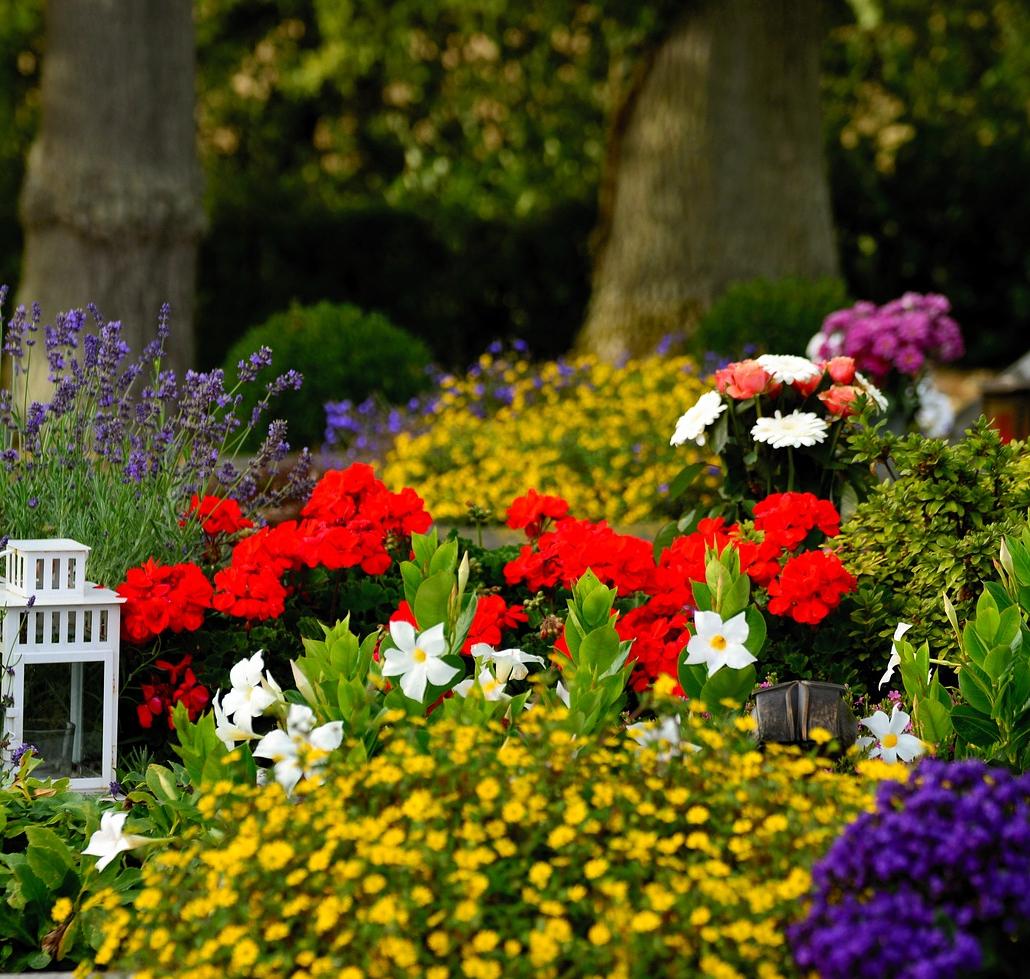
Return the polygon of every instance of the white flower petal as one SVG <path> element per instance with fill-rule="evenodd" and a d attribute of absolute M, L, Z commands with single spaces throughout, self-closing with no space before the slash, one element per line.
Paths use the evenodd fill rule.
<path fill-rule="evenodd" d="M 741 669 L 757 661 L 756 657 L 749 652 L 743 645 L 728 645 L 722 656 L 723 663 L 727 666 L 734 669 Z"/>
<path fill-rule="evenodd" d="M 427 684 L 426 670 L 423 666 L 414 668 L 403 675 L 400 681 L 401 690 L 408 698 L 419 702 L 423 700 Z"/>
<path fill-rule="evenodd" d="M 746 612 L 740 612 L 723 624 L 721 633 L 729 643 L 743 644 L 749 636 L 749 628 L 746 621 Z"/>
<path fill-rule="evenodd" d="M 926 748 L 923 742 L 918 738 L 910 734 L 902 734 L 898 736 L 896 748 L 897 755 L 905 762 L 910 762 L 919 756 L 925 753 Z"/>
<path fill-rule="evenodd" d="M 389 629 L 391 637 L 396 647 L 400 650 L 410 653 L 413 649 L 415 645 L 415 629 L 410 623 L 403 621 L 394 621 L 389 623 Z"/>
<path fill-rule="evenodd" d="M 385 654 L 385 658 L 381 670 L 383 676 L 393 676 L 402 675 L 411 670 L 414 664 L 409 651 L 398 649 L 388 649 Z"/>
<path fill-rule="evenodd" d="M 910 715 L 900 709 L 899 705 L 896 704 L 893 708 L 889 723 L 889 733 L 896 735 L 901 735 L 909 725 L 911 720 Z"/>
<path fill-rule="evenodd" d="M 267 758 L 276 761 L 295 756 L 297 752 L 297 746 L 287 733 L 277 728 L 265 735 L 253 749 L 253 756 Z"/>
<path fill-rule="evenodd" d="M 430 682 L 437 686 L 445 686 L 456 676 L 460 673 L 459 669 L 445 662 L 439 658 L 433 657 L 426 660 L 424 664 L 424 672 Z"/>
<path fill-rule="evenodd" d="M 310 735 L 310 743 L 315 747 L 325 751 L 330 751 L 339 747 L 342 742 L 343 734 L 343 721 L 332 721 L 315 728 Z"/>
<path fill-rule="evenodd" d="M 859 722 L 870 730 L 877 740 L 882 740 L 887 734 L 891 733 L 891 723 L 886 714 L 882 710 L 877 710 L 871 717 L 863 719 Z"/>
<path fill-rule="evenodd" d="M 808 381 L 822 374 L 820 367 L 807 358 L 793 355 L 784 355 L 762 354 L 756 360 L 776 381 L 786 384 L 791 384 L 797 381 Z"/>
<path fill-rule="evenodd" d="M 430 657 L 435 657 L 445 654 L 447 647 L 444 632 L 444 626 L 441 622 L 417 636 L 416 645 L 420 648 Z"/>
<path fill-rule="evenodd" d="M 699 445 L 705 445 L 705 431 L 726 409 L 726 405 L 717 391 L 708 391 L 700 396 L 696 403 L 678 419 L 670 444 L 676 446 L 692 441 Z"/>

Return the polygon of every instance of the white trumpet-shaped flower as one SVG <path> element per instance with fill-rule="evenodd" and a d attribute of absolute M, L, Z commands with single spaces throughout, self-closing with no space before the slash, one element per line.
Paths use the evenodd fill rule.
<path fill-rule="evenodd" d="M 484 666 L 476 677 L 469 677 L 454 686 L 454 692 L 464 698 L 468 697 L 477 686 L 486 701 L 502 701 L 512 699 L 505 691 L 505 682 L 493 673 L 488 666 Z"/>
<path fill-rule="evenodd" d="M 151 842 L 150 838 L 135 834 L 126 834 L 123 829 L 128 813 L 104 812 L 101 818 L 100 828 L 94 832 L 82 854 L 100 857 L 96 865 L 98 871 L 103 871 L 118 853 L 128 851 Z"/>
<path fill-rule="evenodd" d="M 236 723 L 228 716 L 219 700 L 219 693 L 212 700 L 212 706 L 215 722 L 215 733 L 229 751 L 234 750 L 239 742 L 256 739 L 258 737 L 250 727 L 245 727 Z"/>
<path fill-rule="evenodd" d="M 884 684 L 890 681 L 896 668 L 900 665 L 900 656 L 896 646 L 896 642 L 902 639 L 905 634 L 911 627 L 910 623 L 899 622 L 894 633 L 891 646 L 891 651 L 886 670 L 879 682 L 878 688 L 882 688 Z"/>
<path fill-rule="evenodd" d="M 745 613 L 740 613 L 725 621 L 715 612 L 698 610 L 694 614 L 694 619 L 696 634 L 688 641 L 686 665 L 706 664 L 709 677 L 724 666 L 740 669 L 756 661 L 756 657 L 749 652 L 744 644 L 749 634 Z"/>
<path fill-rule="evenodd" d="M 459 674 L 460 670 L 443 661 L 447 648 L 443 624 L 438 624 L 417 635 L 413 626 L 405 621 L 390 622 L 390 634 L 396 648 L 386 650 L 382 676 L 400 676 L 400 688 L 409 699 L 422 702 L 428 683 L 444 687 Z"/>
<path fill-rule="evenodd" d="M 315 727 L 315 713 L 305 705 L 292 704 L 289 709 L 286 721 L 286 731 L 276 729 L 263 737 L 253 751 L 254 756 L 268 759 L 274 762 L 274 772 L 276 780 L 287 792 L 291 792 L 302 777 L 311 778 L 323 767 L 330 752 L 342 743 L 342 721 L 334 721 Z"/>
<path fill-rule="evenodd" d="M 925 752 L 926 748 L 923 742 L 913 735 L 904 733 L 910 722 L 910 716 L 895 705 L 889 719 L 883 711 L 877 711 L 869 718 L 859 721 L 872 732 L 872 737 L 867 736 L 859 737 L 856 742 L 860 748 L 869 749 L 869 756 L 893 764 L 900 758 L 903 762 L 909 762 Z"/>
<path fill-rule="evenodd" d="M 222 702 L 222 708 L 226 715 L 230 716 L 238 727 L 252 733 L 253 719 L 261 715 L 270 707 L 282 698 L 282 691 L 271 677 L 264 674 L 263 651 L 259 651 L 251 657 L 240 661 L 234 665 L 230 671 L 231 688 L 225 695 Z"/>
<path fill-rule="evenodd" d="M 472 656 L 476 659 L 493 664 L 497 678 L 504 684 L 509 680 L 520 680 L 525 678 L 529 672 L 527 664 L 534 663 L 546 666 L 546 661 L 540 656 L 527 653 L 517 648 L 497 650 L 485 643 L 474 643 L 470 651 Z"/>

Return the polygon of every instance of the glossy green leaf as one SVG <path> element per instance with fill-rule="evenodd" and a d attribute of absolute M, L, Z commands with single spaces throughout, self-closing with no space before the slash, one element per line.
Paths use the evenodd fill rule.
<path fill-rule="evenodd" d="M 999 738 L 1000 734 L 997 724 L 988 716 L 967 705 L 958 705 L 952 710 L 951 718 L 956 734 L 964 741 L 979 748 L 988 748 L 996 744 Z"/>

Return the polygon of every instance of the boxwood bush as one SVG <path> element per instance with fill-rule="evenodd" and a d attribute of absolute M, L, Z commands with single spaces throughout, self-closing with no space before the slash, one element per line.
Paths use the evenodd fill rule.
<path fill-rule="evenodd" d="M 272 407 L 272 414 L 287 421 L 289 438 L 293 448 L 322 444 L 325 428 L 325 401 L 347 399 L 359 402 L 376 392 L 391 404 L 404 403 L 428 385 L 429 350 L 423 342 L 390 322 L 384 315 L 349 304 L 322 302 L 309 306 L 294 305 L 250 330 L 230 349 L 225 362 L 226 376 L 235 377 L 238 363 L 263 345 L 273 349 L 273 367 L 264 369 L 258 376 L 259 381 L 271 380 L 277 367 L 285 365 L 302 373 L 305 382 L 299 391 L 283 394 Z M 240 413 L 245 419 L 264 386 L 259 383 L 247 394 Z"/>

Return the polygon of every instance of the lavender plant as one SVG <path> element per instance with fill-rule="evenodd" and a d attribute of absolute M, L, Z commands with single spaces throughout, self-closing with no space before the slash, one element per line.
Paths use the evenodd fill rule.
<path fill-rule="evenodd" d="M 244 463 L 239 457 L 241 447 L 277 395 L 303 383 L 297 371 L 287 371 L 267 384 L 262 398 L 246 419 L 237 416 L 242 391 L 272 359 L 267 346 L 239 363 L 235 383 L 227 389 L 223 371 L 187 372 L 181 381 L 161 364 L 170 330 L 167 304 L 159 315 L 157 337 L 133 360 L 118 323 L 105 321 L 95 307 L 59 314 L 52 324 L 43 324 L 41 310 L 35 303 L 30 311 L 20 305 L 0 334 L 5 375 L 11 385 L 0 390 L 0 469 L 5 487 L 0 499 L 0 531 L 12 537 L 67 536 L 91 545 L 90 577 L 112 586 L 123 580 L 126 570 L 150 558 L 170 563 L 197 558 L 205 547 L 198 521 L 186 517 L 193 494 L 213 493 L 234 498 L 250 516 L 310 491 L 308 451 L 284 480 L 275 480 L 289 449 L 284 421 L 272 421 L 258 452 Z M 53 393 L 50 402 L 30 401 L 26 382 L 33 357 L 45 357 Z M 8 290 L 0 286 L 0 314 Z"/>

